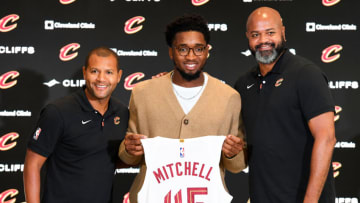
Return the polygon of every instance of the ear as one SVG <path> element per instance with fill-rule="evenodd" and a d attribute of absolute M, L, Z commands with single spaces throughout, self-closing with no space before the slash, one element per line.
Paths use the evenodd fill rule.
<path fill-rule="evenodd" d="M 82 68 L 83 76 L 83 77 L 86 81 L 86 67 L 84 65 Z"/>
<path fill-rule="evenodd" d="M 286 41 L 285 28 L 285 26 L 282 26 L 282 33 L 284 40 L 285 41 Z"/>
<path fill-rule="evenodd" d="M 169 56 L 172 61 L 173 59 L 173 53 L 174 55 L 173 50 L 170 46 L 168 52 L 169 50 Z"/>
<path fill-rule="evenodd" d="M 250 33 L 246 31 L 245 34 L 248 40 L 249 38 L 250 40 Z"/>
<path fill-rule="evenodd" d="M 118 69 L 118 74 L 117 83 L 119 83 L 121 79 L 122 73 L 122 69 L 120 69 L 119 71 Z"/>

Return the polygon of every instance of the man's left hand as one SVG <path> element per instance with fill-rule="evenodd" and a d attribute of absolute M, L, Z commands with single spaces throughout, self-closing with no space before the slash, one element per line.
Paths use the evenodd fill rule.
<path fill-rule="evenodd" d="M 233 135 L 227 135 L 222 147 L 222 150 L 224 154 L 227 158 L 231 158 L 233 157 L 242 151 L 244 146 L 244 142 L 243 139 L 240 138 Z"/>

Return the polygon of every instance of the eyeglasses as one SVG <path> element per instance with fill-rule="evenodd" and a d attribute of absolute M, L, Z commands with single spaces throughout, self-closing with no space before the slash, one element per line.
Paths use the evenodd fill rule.
<path fill-rule="evenodd" d="M 206 48 L 206 46 L 196 46 L 192 48 L 185 46 L 180 46 L 178 47 L 174 47 L 178 52 L 180 56 L 187 56 L 189 54 L 190 50 L 193 50 L 194 55 L 199 56 L 203 55 L 204 52 Z"/>

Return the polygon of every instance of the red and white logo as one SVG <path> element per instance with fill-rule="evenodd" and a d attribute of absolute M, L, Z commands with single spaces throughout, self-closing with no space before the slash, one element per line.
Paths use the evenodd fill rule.
<path fill-rule="evenodd" d="M 140 31 L 143 27 L 144 26 L 139 24 L 145 21 L 145 18 L 142 16 L 136 16 L 126 21 L 124 29 L 125 33 L 129 34 L 133 34 Z M 136 24 L 139 26 L 134 26 Z"/>
<path fill-rule="evenodd" d="M 60 3 L 64 5 L 70 4 L 76 1 L 77 0 L 59 0 Z"/>
<path fill-rule="evenodd" d="M 125 78 L 124 87 L 127 90 L 132 90 L 135 86 L 137 84 L 133 84 L 134 80 L 138 80 L 142 79 L 145 75 L 145 74 L 141 72 L 137 72 L 135 73 L 134 73 Z"/>
<path fill-rule="evenodd" d="M 130 197 L 129 192 L 127 193 L 123 196 L 123 203 L 130 203 Z"/>
<path fill-rule="evenodd" d="M 208 44 L 208 50 L 209 50 L 207 58 L 211 57 L 210 56 L 210 49 L 211 51 L 213 47 L 211 46 L 213 45 Z"/>
<path fill-rule="evenodd" d="M 192 4 L 195 6 L 201 6 L 209 2 L 211 0 L 191 0 Z"/>
<path fill-rule="evenodd" d="M 8 32 L 16 28 L 17 27 L 17 23 L 13 23 L 16 21 L 20 18 L 19 15 L 15 14 L 11 14 L 7 16 L 6 16 L 1 19 L 0 20 L 0 32 Z M 8 25 L 10 21 L 14 24 L 9 25 Z"/>
<path fill-rule="evenodd" d="M 5 191 L 0 194 L 0 203 L 14 203 L 16 202 L 16 198 L 14 198 L 18 193 L 18 190 L 14 189 L 9 189 Z M 12 198 L 14 199 L 9 199 L 8 198 Z M 9 200 L 5 200 L 7 199 L 8 199 Z"/>
<path fill-rule="evenodd" d="M 277 80 L 274 86 L 277 87 L 279 87 L 282 83 L 284 79 L 282 78 L 281 78 Z"/>
<path fill-rule="evenodd" d="M 116 125 L 120 124 L 120 118 L 121 117 L 117 116 L 115 117 L 114 118 L 114 124 Z"/>
<path fill-rule="evenodd" d="M 329 6 L 327 7 L 332 6 L 340 2 L 342 0 L 322 0 L 322 4 L 325 6 Z"/>
<path fill-rule="evenodd" d="M 15 132 L 11 132 L 11 133 L 6 134 L 1 137 L 0 138 L 0 151 L 6 151 L 11 149 L 15 147 L 17 143 L 16 141 L 13 141 L 19 137 L 19 134 Z M 6 143 L 10 140 L 14 142 L 8 143 Z"/>
<path fill-rule="evenodd" d="M 16 85 L 17 84 L 17 80 L 15 80 L 8 82 L 9 78 L 14 79 L 20 75 L 20 73 L 16 71 L 10 71 L 0 76 L 0 89 L 7 89 L 12 87 Z"/>
<path fill-rule="evenodd" d="M 336 44 L 328 47 L 322 51 L 322 53 L 321 60 L 325 63 L 329 63 L 333 62 L 341 57 L 339 52 L 344 48 L 340 45 Z"/>
<path fill-rule="evenodd" d="M 335 106 L 335 112 L 334 121 L 335 123 L 338 119 L 339 121 L 340 115 L 337 114 L 340 113 L 342 111 L 342 107 L 340 106 Z"/>
<path fill-rule="evenodd" d="M 340 172 L 338 171 L 336 171 L 342 167 L 342 164 L 339 162 L 332 162 L 332 165 L 334 173 L 333 174 L 333 175 L 335 179 L 338 175 L 339 177 Z"/>
<path fill-rule="evenodd" d="M 76 43 L 73 43 L 69 44 L 61 48 L 60 52 L 59 57 L 62 61 L 68 61 L 74 59 L 76 56 L 77 58 L 78 53 L 76 52 L 75 51 L 80 48 L 80 44 Z M 75 53 L 69 54 L 69 51 L 70 53 L 71 51 Z"/>

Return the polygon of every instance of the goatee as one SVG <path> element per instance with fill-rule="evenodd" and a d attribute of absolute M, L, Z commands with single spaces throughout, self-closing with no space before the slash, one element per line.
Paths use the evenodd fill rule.
<path fill-rule="evenodd" d="M 285 41 L 283 37 L 279 45 L 275 47 L 275 43 L 263 43 L 255 46 L 255 50 L 250 49 L 252 54 L 254 55 L 257 62 L 264 64 L 270 64 L 274 62 L 285 49 Z M 263 45 L 267 45 L 272 47 L 272 49 L 271 50 L 261 51 L 257 50 Z"/>
<path fill-rule="evenodd" d="M 185 79 L 187 81 L 192 81 L 199 78 L 201 73 L 203 69 L 204 68 L 202 68 L 193 74 L 189 74 L 185 72 L 181 69 L 179 68 L 175 65 L 176 70 L 178 70 L 178 71 L 184 80 Z"/>

